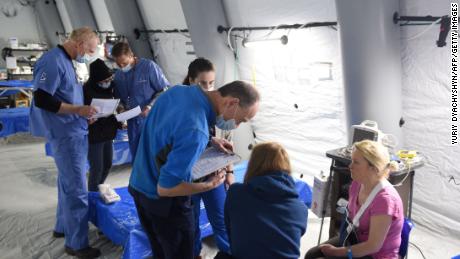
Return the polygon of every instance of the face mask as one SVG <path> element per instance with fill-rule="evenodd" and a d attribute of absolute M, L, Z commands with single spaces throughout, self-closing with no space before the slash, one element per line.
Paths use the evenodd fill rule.
<path fill-rule="evenodd" d="M 236 125 L 235 119 L 231 119 L 226 121 L 223 117 L 223 115 L 219 115 L 216 120 L 216 127 L 217 127 L 222 130 L 231 130 L 236 129 L 237 126 Z"/>
<path fill-rule="evenodd" d="M 91 61 L 91 57 L 88 56 L 90 55 L 85 54 L 83 55 L 77 54 L 77 56 L 75 60 L 76 62 L 81 63 L 89 63 Z"/>
<path fill-rule="evenodd" d="M 110 87 L 111 83 L 112 82 L 101 82 L 103 83 L 98 83 L 98 86 L 104 89 L 106 89 Z"/>
<path fill-rule="evenodd" d="M 222 130 L 232 130 L 237 128 L 236 122 L 234 118 L 229 120 L 225 120 L 223 116 L 223 114 L 217 116 L 216 121 L 216 127 L 217 127 Z M 235 112 L 236 114 L 236 109 Z"/>
<path fill-rule="evenodd" d="M 121 68 L 122 71 L 126 73 L 127 72 L 131 70 L 132 66 L 133 65 L 129 64 Z"/>

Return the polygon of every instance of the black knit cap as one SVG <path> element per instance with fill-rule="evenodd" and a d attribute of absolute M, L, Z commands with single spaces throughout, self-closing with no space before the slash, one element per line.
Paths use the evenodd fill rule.
<path fill-rule="evenodd" d="M 90 64 L 89 78 L 92 82 L 96 82 L 96 83 L 104 80 L 112 76 L 112 72 L 109 67 L 108 68 L 104 61 L 100 59 L 96 59 L 95 61 Z"/>

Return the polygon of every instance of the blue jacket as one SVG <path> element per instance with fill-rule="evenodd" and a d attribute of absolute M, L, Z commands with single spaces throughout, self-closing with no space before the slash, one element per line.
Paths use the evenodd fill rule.
<path fill-rule="evenodd" d="M 294 181 L 291 176 L 282 172 L 276 171 L 268 175 L 254 177 L 246 184 L 236 183 L 232 185 L 228 191 L 225 206 L 225 220 L 229 236 L 232 255 L 236 258 L 240 259 L 251 258 L 277 259 L 288 258 L 297 259 L 300 255 L 300 240 L 306 229 L 308 214 L 308 208 L 299 200 Z"/>
<path fill-rule="evenodd" d="M 216 115 L 211 102 L 201 88 L 197 86 L 175 86 L 159 96 L 147 118 L 142 132 L 129 184 L 134 189 L 152 199 L 158 199 L 157 186 L 158 184 L 164 188 L 171 188 L 183 182 L 190 182 L 192 168 L 208 144 L 209 136 L 209 127 L 214 127 Z"/>

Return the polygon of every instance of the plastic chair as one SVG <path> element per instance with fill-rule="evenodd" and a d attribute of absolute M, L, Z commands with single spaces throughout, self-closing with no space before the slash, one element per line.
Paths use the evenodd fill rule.
<path fill-rule="evenodd" d="M 406 218 L 405 217 L 401 234 L 401 243 L 399 251 L 400 258 L 405 258 L 407 254 L 408 249 L 410 232 L 414 226 L 414 225 L 411 220 L 410 220 Z"/>

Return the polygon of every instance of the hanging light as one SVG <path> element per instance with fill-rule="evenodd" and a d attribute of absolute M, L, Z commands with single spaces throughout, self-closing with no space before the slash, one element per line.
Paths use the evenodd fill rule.
<path fill-rule="evenodd" d="M 288 39 L 287 35 L 284 35 L 279 38 L 273 38 L 261 39 L 257 39 L 251 40 L 247 38 L 243 39 L 242 44 L 245 47 L 250 47 L 258 45 L 264 45 L 269 44 L 269 45 L 282 43 L 280 44 L 285 45 L 288 43 Z"/>

